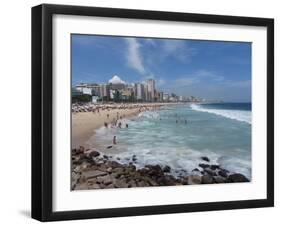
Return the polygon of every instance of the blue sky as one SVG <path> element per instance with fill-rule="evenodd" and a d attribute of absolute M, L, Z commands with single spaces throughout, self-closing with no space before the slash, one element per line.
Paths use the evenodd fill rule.
<path fill-rule="evenodd" d="M 130 83 L 141 82 L 149 78 L 155 79 L 157 90 L 168 92 L 173 92 L 178 95 L 189 96 L 193 95 L 211 100 L 217 99 L 232 102 L 251 102 L 251 43 L 226 42 L 191 40 L 160 39 L 152 38 L 133 38 L 113 36 L 79 35 L 72 35 L 72 84 L 74 85 L 80 82 L 88 82 L 105 83 L 115 75 L 117 75 L 125 82 Z"/>

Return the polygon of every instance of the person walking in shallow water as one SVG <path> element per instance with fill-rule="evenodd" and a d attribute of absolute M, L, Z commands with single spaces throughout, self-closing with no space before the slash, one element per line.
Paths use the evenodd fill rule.
<path fill-rule="evenodd" d="M 114 136 L 113 139 L 113 144 L 116 145 L 117 144 L 116 140 L 116 136 Z"/>

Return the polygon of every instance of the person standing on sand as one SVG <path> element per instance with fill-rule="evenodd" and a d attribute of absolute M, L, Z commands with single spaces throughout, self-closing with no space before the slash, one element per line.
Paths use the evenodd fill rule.
<path fill-rule="evenodd" d="M 116 141 L 116 136 L 114 136 L 113 139 L 113 144 L 116 145 L 117 144 Z"/>

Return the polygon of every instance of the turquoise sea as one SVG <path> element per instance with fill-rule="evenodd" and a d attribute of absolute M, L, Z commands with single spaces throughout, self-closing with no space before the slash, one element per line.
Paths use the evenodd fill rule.
<path fill-rule="evenodd" d="M 202 162 L 201 157 L 206 156 L 210 159 L 211 163 L 220 165 L 231 172 L 242 173 L 251 180 L 251 103 L 215 103 L 213 104 L 185 104 L 166 107 L 160 110 L 143 112 L 134 118 L 123 120 L 121 129 L 113 128 L 108 129 L 104 128 L 100 128 L 93 137 L 95 147 L 106 154 L 110 154 L 114 158 L 123 163 L 127 163 L 131 161 L 133 155 L 135 155 L 137 160 L 137 166 L 142 167 L 148 164 L 152 164 L 169 165 L 172 169 L 172 174 L 176 176 L 184 174 L 188 174 Z M 109 145 L 112 145 L 112 140 L 113 136 L 117 136 L 117 144 L 110 149 L 105 148 Z M 129 124 L 127 129 L 125 123 Z"/>

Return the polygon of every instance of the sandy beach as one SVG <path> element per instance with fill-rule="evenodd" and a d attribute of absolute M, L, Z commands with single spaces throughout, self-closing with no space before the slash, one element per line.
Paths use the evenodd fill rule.
<path fill-rule="evenodd" d="M 107 123 L 109 127 L 110 126 L 115 123 L 120 119 L 129 118 L 137 115 L 141 112 L 145 111 L 160 108 L 166 104 L 160 103 L 146 103 L 144 104 L 130 104 L 122 105 L 124 104 L 104 105 L 86 105 L 73 107 L 72 114 L 72 148 L 76 148 L 81 145 L 88 148 L 86 142 L 90 137 L 94 134 L 95 130 L 103 126 Z"/>

